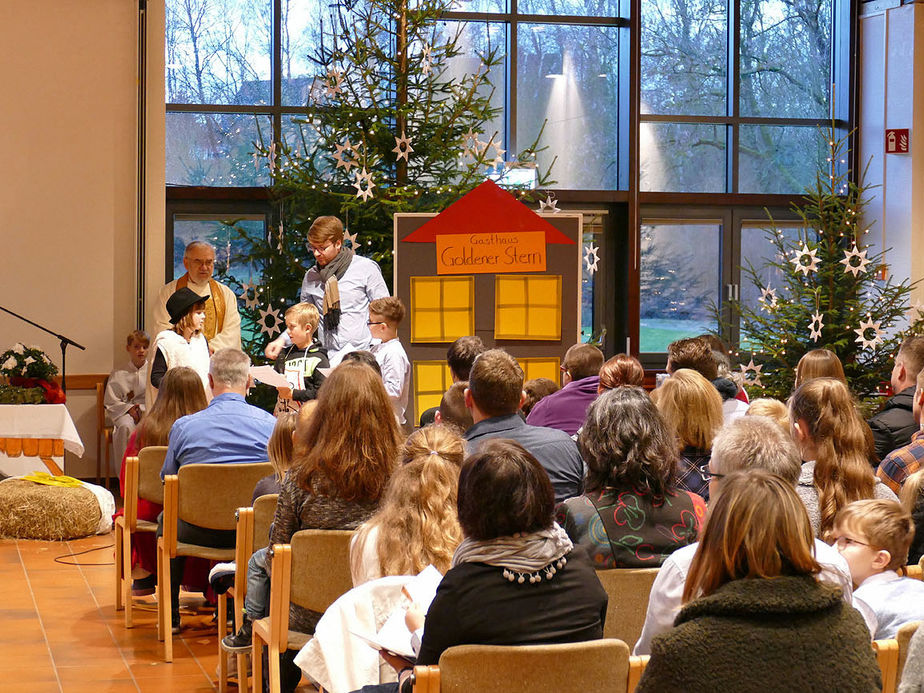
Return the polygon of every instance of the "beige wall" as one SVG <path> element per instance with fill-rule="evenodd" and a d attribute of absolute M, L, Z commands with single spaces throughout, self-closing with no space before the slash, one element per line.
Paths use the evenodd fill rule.
<path fill-rule="evenodd" d="M 135 276 L 137 3 L 126 0 L 3 0 L 0 4 L 0 143 L 3 164 L 0 168 L 0 303 L 85 345 L 86 351 L 68 348 L 68 374 L 109 372 L 116 357 L 121 361 L 124 335 L 135 326 Z M 88 477 L 95 468 L 95 392 L 73 392 L 67 405 L 88 450 L 83 460 L 67 455 L 65 472 Z M 60 362 L 58 340 L 4 314 L 0 314 L 0 351 L 17 341 L 39 345 Z"/>

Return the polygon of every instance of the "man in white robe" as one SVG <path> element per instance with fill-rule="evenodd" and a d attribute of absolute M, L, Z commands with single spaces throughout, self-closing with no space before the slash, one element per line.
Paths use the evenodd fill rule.
<path fill-rule="evenodd" d="M 108 379 L 104 400 L 107 417 L 113 426 L 112 441 L 112 456 L 106 476 L 118 476 L 121 468 L 121 462 L 129 439 L 145 410 L 145 390 L 147 379 L 147 354 L 150 343 L 148 336 L 142 330 L 136 330 L 128 335 L 126 349 L 129 355 L 128 363 L 112 371 Z"/>

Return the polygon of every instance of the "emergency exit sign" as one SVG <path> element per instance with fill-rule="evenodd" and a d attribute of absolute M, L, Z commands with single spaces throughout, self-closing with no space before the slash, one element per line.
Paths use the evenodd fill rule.
<path fill-rule="evenodd" d="M 909 129 L 886 129 L 885 148 L 885 153 L 909 153 Z"/>

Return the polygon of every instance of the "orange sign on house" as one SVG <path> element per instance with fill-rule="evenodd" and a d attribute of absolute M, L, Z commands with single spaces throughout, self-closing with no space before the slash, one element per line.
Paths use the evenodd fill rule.
<path fill-rule="evenodd" d="M 544 230 L 529 232 L 507 232 L 456 234 L 436 234 L 437 264 L 437 273 L 441 275 L 450 274 L 500 273 L 515 272 L 541 272 L 546 270 L 546 243 Z"/>

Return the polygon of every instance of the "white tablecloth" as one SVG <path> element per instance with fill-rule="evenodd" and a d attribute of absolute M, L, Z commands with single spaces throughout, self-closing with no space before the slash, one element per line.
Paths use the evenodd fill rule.
<path fill-rule="evenodd" d="M 82 458 L 85 449 L 81 439 L 65 405 L 61 404 L 27 405 L 17 405 L 5 404 L 0 406 L 0 438 L 63 439 L 65 449 Z"/>

